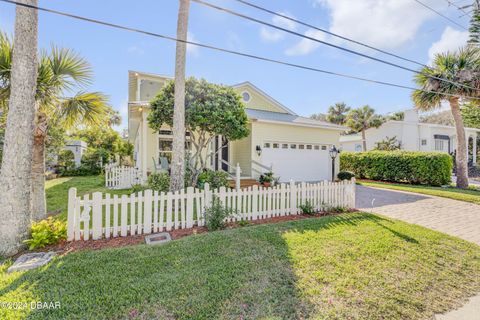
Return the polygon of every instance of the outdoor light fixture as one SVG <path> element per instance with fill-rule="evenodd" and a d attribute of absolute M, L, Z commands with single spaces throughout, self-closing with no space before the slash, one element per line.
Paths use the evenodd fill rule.
<path fill-rule="evenodd" d="M 260 145 L 257 145 L 256 148 L 256 152 L 258 156 L 261 156 L 262 150 Z"/>
<path fill-rule="evenodd" d="M 142 112 L 143 110 L 142 106 L 141 108 L 140 106 L 138 109 L 139 112 Z"/>
<path fill-rule="evenodd" d="M 335 160 L 338 155 L 341 152 L 335 146 L 334 144 L 331 149 L 329 151 L 330 156 L 332 160 L 332 181 L 336 180 L 335 179 Z"/>

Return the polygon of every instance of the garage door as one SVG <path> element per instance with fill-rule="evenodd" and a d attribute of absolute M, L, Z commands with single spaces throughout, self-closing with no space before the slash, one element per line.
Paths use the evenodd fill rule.
<path fill-rule="evenodd" d="M 329 155 L 329 146 L 317 144 L 297 143 L 273 142 L 265 142 L 262 149 L 261 159 L 263 164 L 267 166 L 273 165 L 273 169 L 274 175 L 280 177 L 280 181 L 285 182 L 292 180 L 297 181 L 308 181 L 329 180 L 331 177 L 331 161 Z"/>

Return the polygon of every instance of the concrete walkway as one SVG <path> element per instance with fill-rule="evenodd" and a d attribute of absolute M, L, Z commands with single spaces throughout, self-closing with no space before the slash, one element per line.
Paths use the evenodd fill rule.
<path fill-rule="evenodd" d="M 392 218 L 419 225 L 467 240 L 480 245 L 480 206 L 475 204 L 449 199 L 420 194 L 361 186 L 357 186 L 356 197 L 356 206 L 363 211 L 378 213 Z M 480 293 L 477 296 L 473 297 L 461 308 L 448 313 L 435 316 L 437 320 L 480 320 Z"/>

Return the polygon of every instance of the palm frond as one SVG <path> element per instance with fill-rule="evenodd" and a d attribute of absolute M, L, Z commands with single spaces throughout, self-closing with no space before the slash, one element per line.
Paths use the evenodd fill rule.
<path fill-rule="evenodd" d="M 88 126 L 103 126 L 107 124 L 111 114 L 112 114 L 112 109 L 108 102 L 108 97 L 99 92 L 80 92 L 73 97 L 62 100 L 56 110 L 54 117 L 60 120 L 63 125 L 68 129 L 75 127 L 81 124 Z"/>

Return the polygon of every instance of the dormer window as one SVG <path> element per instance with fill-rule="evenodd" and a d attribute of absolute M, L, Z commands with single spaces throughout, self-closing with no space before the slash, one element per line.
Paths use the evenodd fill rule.
<path fill-rule="evenodd" d="M 250 94 L 246 91 L 242 92 L 242 100 L 247 103 L 249 102 L 251 98 Z"/>

